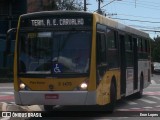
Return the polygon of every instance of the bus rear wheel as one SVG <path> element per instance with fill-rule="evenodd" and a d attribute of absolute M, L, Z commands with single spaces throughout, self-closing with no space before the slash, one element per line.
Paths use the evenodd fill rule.
<path fill-rule="evenodd" d="M 139 98 L 137 99 L 142 98 L 143 94 L 143 83 L 144 85 L 143 79 L 143 75 L 141 75 L 140 78 L 140 89 L 136 94 L 135 92 L 134 97 Z"/>

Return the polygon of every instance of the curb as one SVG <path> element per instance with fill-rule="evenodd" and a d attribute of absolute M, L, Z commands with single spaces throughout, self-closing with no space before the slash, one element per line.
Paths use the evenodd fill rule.
<path fill-rule="evenodd" d="M 8 104 L 4 102 L 1 102 L 0 105 L 1 103 L 1 108 L 0 109 L 3 111 L 7 111 L 7 108 Z"/>
<path fill-rule="evenodd" d="M 14 104 L 8 104 L 4 102 L 0 102 L 0 111 L 5 111 L 3 112 L 8 111 L 21 111 L 25 112 L 30 111 L 42 111 L 41 107 L 39 105 L 25 106 L 21 106 Z M 7 117 L 1 118 L 0 116 L 0 120 L 28 120 L 31 118 L 29 117 L 23 118 L 15 117 L 11 118 L 13 117 Z"/>
<path fill-rule="evenodd" d="M 0 111 L 42 111 L 42 107 L 38 105 L 25 106 L 21 106 L 14 104 L 8 104 L 4 102 L 0 102 Z"/>
<path fill-rule="evenodd" d="M 28 106 L 29 111 L 43 111 L 40 105 L 30 105 L 32 106 Z"/>

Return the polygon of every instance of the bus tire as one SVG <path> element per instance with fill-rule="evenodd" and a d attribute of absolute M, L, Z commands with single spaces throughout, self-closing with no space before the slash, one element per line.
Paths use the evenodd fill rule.
<path fill-rule="evenodd" d="M 44 105 L 44 110 L 47 111 L 52 111 L 54 106 L 52 105 Z"/>
<path fill-rule="evenodd" d="M 110 88 L 110 101 L 109 108 L 109 112 L 112 112 L 110 113 L 114 112 L 115 106 L 116 106 L 117 94 L 116 86 L 115 82 L 112 81 Z"/>
<path fill-rule="evenodd" d="M 143 83 L 144 85 L 143 79 L 143 75 L 141 75 L 140 78 L 140 91 L 138 91 L 135 95 L 135 97 L 139 99 L 140 98 L 142 98 L 143 94 Z"/>

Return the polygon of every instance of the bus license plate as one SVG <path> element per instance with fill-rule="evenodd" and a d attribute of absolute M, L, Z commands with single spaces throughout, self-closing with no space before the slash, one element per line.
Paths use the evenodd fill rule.
<path fill-rule="evenodd" d="M 59 99 L 59 95 L 57 94 L 45 94 L 45 99 Z"/>

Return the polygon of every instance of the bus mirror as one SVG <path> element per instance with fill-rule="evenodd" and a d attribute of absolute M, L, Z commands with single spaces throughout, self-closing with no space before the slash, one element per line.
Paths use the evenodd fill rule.
<path fill-rule="evenodd" d="M 11 50 L 11 42 L 14 41 L 15 41 L 16 37 L 16 33 L 17 29 L 16 28 L 12 28 L 8 30 L 6 36 L 6 47 L 5 52 L 7 55 L 10 54 Z"/>

